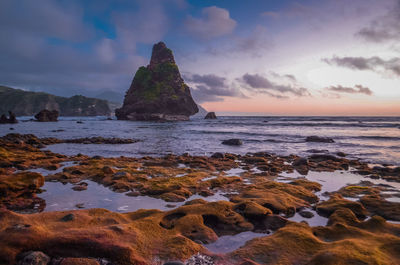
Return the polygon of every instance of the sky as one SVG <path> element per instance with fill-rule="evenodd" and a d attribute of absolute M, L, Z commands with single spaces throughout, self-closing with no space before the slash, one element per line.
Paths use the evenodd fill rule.
<path fill-rule="evenodd" d="M 221 114 L 266 115 L 400 115 L 400 0 L 221 0 L 95 0 L 0 0 L 0 84 L 31 91 L 43 91 L 64 96 L 79 94 L 96 96 L 113 92 L 124 96 L 138 67 L 148 64 L 153 44 L 162 41 L 173 50 L 176 62 L 196 101 L 208 110 Z"/>

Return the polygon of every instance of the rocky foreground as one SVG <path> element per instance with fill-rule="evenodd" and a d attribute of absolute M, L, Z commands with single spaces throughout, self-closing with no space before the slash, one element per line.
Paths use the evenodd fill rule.
<path fill-rule="evenodd" d="M 389 187 L 384 185 L 372 185 L 367 179 L 378 178 L 400 182 L 400 167 L 370 167 L 365 163 L 331 155 L 314 155 L 305 159 L 294 155 L 282 157 L 266 153 L 242 155 L 216 153 L 211 158 L 186 155 L 177 156 L 132 158 L 123 157 L 111 158 L 61 155 L 37 149 L 49 143 L 49 138 L 30 140 L 35 136 L 17 135 L 0 137 L 0 264 L 164 264 L 169 261 L 176 260 L 192 264 L 400 264 L 400 224 L 391 223 L 386 220 L 400 221 L 400 203 L 387 200 Z M 167 203 L 184 202 L 182 206 L 167 211 L 153 210 L 139 210 L 135 212 L 119 213 L 103 209 L 88 209 L 52 212 L 42 212 L 47 203 L 39 197 L 45 181 L 54 181 L 71 184 L 84 190 L 85 180 L 91 180 L 103 185 L 116 192 L 126 192 L 126 196 L 149 196 L 162 199 Z M 280 173 L 297 171 L 305 175 L 309 171 L 332 172 L 338 170 L 349 170 L 367 177 L 359 184 L 351 184 L 329 195 L 329 199 L 321 202 L 316 193 L 321 190 L 321 184 L 302 178 L 283 183 L 276 180 Z M 217 254 L 209 251 L 205 246 L 225 235 L 234 235 L 246 231 L 266 234 L 247 243 L 242 247 L 227 254 Z M 326 226 L 311 227 L 305 222 L 300 223 L 289 220 L 296 212 L 305 216 L 312 209 L 329 220 Z M 38 168 L 55 170 L 67 161 L 75 161 L 74 165 L 46 176 L 28 170 Z M 207 202 L 206 198 L 219 192 L 224 192 L 230 201 Z M 225 173 L 239 167 L 245 170 L 236 177 Z M 186 201 L 193 194 L 199 194 L 205 198 Z"/>

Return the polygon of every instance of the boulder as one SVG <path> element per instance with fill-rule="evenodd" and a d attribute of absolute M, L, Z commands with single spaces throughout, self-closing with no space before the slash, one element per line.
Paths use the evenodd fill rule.
<path fill-rule="evenodd" d="M 41 111 L 34 116 L 35 117 L 37 121 L 42 122 L 54 122 L 58 120 L 59 112 L 56 110 L 52 110 L 52 111 L 45 109 Z"/>
<path fill-rule="evenodd" d="M 223 139 L 222 144 L 226 145 L 230 145 L 237 146 L 244 144 L 243 143 L 241 139 L 227 139 L 229 140 L 224 140 Z"/>
<path fill-rule="evenodd" d="M 13 112 L 9 111 L 9 116 L 8 118 L 5 114 L 1 115 L 0 120 L 0 124 L 11 124 L 18 123 L 17 118 L 16 120 L 16 116 Z"/>
<path fill-rule="evenodd" d="M 313 136 L 309 136 L 304 140 L 307 142 L 312 142 L 329 143 L 334 143 L 334 140 L 330 138 L 325 137 Z"/>
<path fill-rule="evenodd" d="M 147 67 L 142 66 L 137 71 L 130 87 L 126 94 L 123 105 L 121 108 L 115 110 L 116 117 L 120 120 L 142 120 L 169 121 L 188 120 L 189 116 L 193 115 L 199 111 L 197 104 L 193 100 L 189 87 L 184 83 L 174 59 L 172 51 L 166 47 L 162 41 L 153 46 L 152 55 L 150 63 Z"/>
<path fill-rule="evenodd" d="M 46 265 L 50 262 L 50 258 L 45 254 L 43 252 L 37 251 L 30 251 L 21 254 L 22 259 L 18 262 L 18 265 Z"/>
<path fill-rule="evenodd" d="M 215 113 L 216 112 L 208 112 L 204 119 L 217 119 L 217 117 Z"/>

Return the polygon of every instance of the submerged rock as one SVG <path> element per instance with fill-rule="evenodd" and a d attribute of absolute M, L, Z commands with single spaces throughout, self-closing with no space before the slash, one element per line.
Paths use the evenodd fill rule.
<path fill-rule="evenodd" d="M 325 137 L 313 136 L 309 136 L 304 140 L 307 142 L 312 142 L 329 143 L 334 143 L 334 140 L 330 138 Z"/>
<path fill-rule="evenodd" d="M 59 112 L 56 110 L 52 110 L 52 111 L 45 109 L 43 110 L 42 110 L 34 116 L 37 121 L 42 122 L 54 122 L 58 120 Z"/>
<path fill-rule="evenodd" d="M 205 115 L 205 119 L 217 119 L 217 117 L 215 113 L 216 112 L 208 112 L 206 116 Z"/>
<path fill-rule="evenodd" d="M 187 120 L 199 110 L 191 95 L 189 87 L 184 83 L 174 59 L 172 52 L 162 41 L 153 46 L 152 56 L 150 63 L 147 67 L 142 66 L 137 71 L 130 87 L 125 97 L 123 106 L 115 111 L 116 115 L 119 120 L 156 120 L 160 121 L 171 120 Z"/>
<path fill-rule="evenodd" d="M 222 144 L 227 145 L 231 145 L 238 146 L 243 144 L 242 140 L 240 139 L 230 139 L 222 141 Z"/>

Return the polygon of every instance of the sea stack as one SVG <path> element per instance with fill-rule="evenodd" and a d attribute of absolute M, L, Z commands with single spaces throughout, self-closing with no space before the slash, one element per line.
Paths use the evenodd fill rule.
<path fill-rule="evenodd" d="M 150 64 L 146 67 L 143 66 L 138 69 L 134 77 L 131 85 L 125 96 L 123 106 L 115 111 L 118 120 L 147 120 L 170 121 L 188 120 L 190 116 L 198 112 L 198 107 L 191 95 L 189 87 L 184 83 L 174 59 L 172 51 L 166 47 L 162 41 L 153 46 L 152 54 Z"/>
<path fill-rule="evenodd" d="M 215 113 L 216 112 L 208 112 L 206 116 L 205 115 L 205 119 L 217 119 L 217 117 Z"/>
<path fill-rule="evenodd" d="M 58 121 L 59 112 L 56 110 L 52 110 L 52 111 L 45 109 L 43 110 L 42 110 L 33 117 L 35 117 L 37 121 L 42 122 L 54 122 Z"/>

